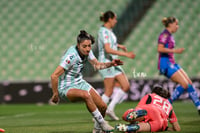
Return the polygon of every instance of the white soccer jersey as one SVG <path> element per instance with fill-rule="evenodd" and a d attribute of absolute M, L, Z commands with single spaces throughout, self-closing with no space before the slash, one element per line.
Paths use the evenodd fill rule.
<path fill-rule="evenodd" d="M 107 28 L 103 26 L 101 27 L 100 28 L 98 34 L 98 42 L 99 56 L 98 58 L 100 62 L 108 62 L 114 60 L 112 59 L 116 59 L 119 57 L 116 55 L 114 55 L 106 53 L 105 50 L 104 45 L 107 43 L 109 43 L 111 48 L 115 50 L 117 50 L 117 39 L 114 33 L 113 33 L 111 29 L 107 29 Z"/>
<path fill-rule="evenodd" d="M 95 57 L 91 49 L 91 52 L 90 50 L 89 56 L 88 56 L 82 60 L 77 50 L 76 46 L 71 46 L 65 53 L 62 58 L 60 62 L 60 66 L 64 68 L 65 69 L 65 73 L 62 74 L 59 78 L 58 88 L 61 89 L 63 89 L 67 87 L 75 85 L 83 81 L 82 77 L 82 73 L 81 73 L 85 63 L 87 60 L 91 60 L 95 59 Z"/>

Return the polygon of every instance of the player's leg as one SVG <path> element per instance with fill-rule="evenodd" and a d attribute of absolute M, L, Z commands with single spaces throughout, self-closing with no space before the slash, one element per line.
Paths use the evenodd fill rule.
<path fill-rule="evenodd" d="M 145 123 L 141 122 L 137 124 L 139 125 L 137 126 L 141 127 L 138 129 L 138 132 L 150 132 L 151 131 L 151 127 L 149 123 Z"/>
<path fill-rule="evenodd" d="M 130 86 L 127 78 L 125 74 L 123 73 L 121 73 L 115 77 L 118 83 L 119 83 L 121 87 L 122 88 L 118 90 L 112 99 L 109 105 L 108 104 L 107 114 L 112 118 L 114 119 L 112 120 L 119 120 L 119 118 L 115 115 L 114 110 L 115 106 L 123 101 L 124 96 L 125 96 L 127 91 L 129 90 Z"/>
<path fill-rule="evenodd" d="M 92 115 L 96 121 L 100 124 L 102 130 L 106 131 L 110 131 L 113 130 L 113 127 L 112 127 L 106 123 L 102 115 L 95 104 L 92 97 L 89 92 L 85 90 L 75 89 L 70 89 L 67 93 L 67 97 L 70 101 L 74 102 L 73 101 L 81 100 L 84 101 L 86 105 L 88 110 Z"/>
<path fill-rule="evenodd" d="M 71 102 L 80 101 L 84 101 L 86 104 L 87 108 L 89 111 L 90 112 L 94 112 L 97 108 L 91 96 L 88 91 L 74 88 L 70 89 L 67 93 L 67 97 Z"/>
<path fill-rule="evenodd" d="M 160 131 L 162 129 L 163 121 L 162 123 L 163 119 L 161 117 L 159 111 L 158 113 L 158 109 L 156 112 L 156 109 L 152 108 L 150 110 L 146 110 L 148 111 L 147 116 L 144 117 L 148 120 L 150 121 L 144 122 L 140 122 L 137 124 L 120 124 L 116 125 L 115 129 L 118 131 L 129 131 L 146 132 L 151 132 L 149 131 L 153 132 Z M 145 110 L 147 109 L 149 108 L 145 108 Z M 140 118 L 142 117 L 137 117 Z M 132 120 L 131 122 L 133 122 Z"/>
<path fill-rule="evenodd" d="M 155 132 L 160 131 L 164 131 L 166 128 L 168 124 L 168 118 L 164 112 L 158 109 L 158 107 L 156 107 L 150 104 L 148 105 L 149 104 L 145 105 L 142 105 L 142 107 L 140 106 L 141 108 L 146 110 L 147 111 L 147 115 L 143 117 L 145 117 L 145 122 L 149 124 L 144 124 L 142 123 L 138 124 L 140 127 L 139 132 L 148 131 Z"/>
<path fill-rule="evenodd" d="M 103 101 L 104 101 L 107 105 L 113 92 L 114 83 L 115 81 L 114 77 L 112 78 L 104 78 L 104 94 L 102 96 Z"/>
<path fill-rule="evenodd" d="M 101 97 L 96 90 L 92 88 L 90 91 L 90 95 L 91 95 L 94 102 L 104 118 L 105 115 L 105 111 L 106 113 L 107 106 L 104 101 L 103 101 Z M 99 133 L 103 130 L 101 130 L 101 126 L 96 120 L 95 120 L 93 132 L 95 133 Z M 107 125 L 101 125 L 103 126 L 109 126 Z M 106 121 L 105 124 L 108 124 Z"/>
<path fill-rule="evenodd" d="M 113 92 L 114 82 L 115 81 L 113 71 L 114 71 L 114 67 L 110 67 L 110 68 L 99 70 L 100 73 L 104 80 L 104 94 L 102 96 L 103 101 L 107 104 L 109 103 L 110 99 L 111 96 Z"/>
<path fill-rule="evenodd" d="M 89 95 L 91 95 L 94 102 L 97 107 L 101 113 L 104 118 L 105 114 L 107 107 L 106 103 L 103 101 L 101 97 L 96 90 L 92 88 L 89 93 L 91 94 Z"/>
<path fill-rule="evenodd" d="M 115 82 L 115 78 L 105 78 L 104 81 L 104 85 L 105 91 L 102 97 L 102 98 L 105 103 L 109 103 L 108 102 L 113 92 L 113 90 Z M 115 114 L 113 110 L 111 110 L 108 108 L 106 112 L 106 116 L 107 115 L 113 120 L 119 120 L 119 119 Z M 111 102 L 108 107 L 111 105 L 112 105 L 112 100 Z"/>
<path fill-rule="evenodd" d="M 187 80 L 188 82 L 188 86 L 187 91 L 189 95 L 189 96 L 197 108 L 199 112 L 200 115 L 200 101 L 197 93 L 195 89 L 192 84 L 192 82 L 188 76 L 183 69 L 180 69 L 180 71 Z"/>
<path fill-rule="evenodd" d="M 144 116 L 147 115 L 147 111 L 143 109 L 129 109 L 123 114 L 122 119 L 128 122 L 129 122 L 133 123 L 137 121 L 143 121 L 144 120 Z"/>
<path fill-rule="evenodd" d="M 182 73 L 181 71 L 181 67 L 177 64 L 172 64 L 168 66 L 166 76 L 172 80 L 173 81 L 181 85 L 176 88 L 175 89 L 172 95 L 172 96 L 171 100 L 169 100 L 171 103 L 177 99 L 178 99 L 181 94 L 188 88 L 188 81 Z"/>
<path fill-rule="evenodd" d="M 121 89 L 119 89 L 119 90 L 115 96 L 115 97 L 112 98 L 114 99 L 113 101 L 113 103 L 114 101 L 113 106 L 111 106 L 111 110 L 113 108 L 114 110 L 115 105 L 122 102 L 124 99 L 123 99 L 126 94 L 130 88 L 130 85 L 128 79 L 124 73 L 122 73 L 118 75 L 117 74 L 116 79 L 119 83 L 121 87 Z"/>
<path fill-rule="evenodd" d="M 122 132 L 128 133 L 126 132 L 131 133 L 139 130 L 140 126 L 137 124 L 126 124 L 120 123 L 115 126 L 115 130 Z"/>
<path fill-rule="evenodd" d="M 121 124 L 121 123 L 116 125 L 115 128 L 118 131 L 124 131 L 128 132 L 139 131 L 140 127 L 140 125 L 138 124 L 135 123 L 145 120 L 143 119 L 145 119 L 144 116 L 147 115 L 147 111 L 145 109 L 141 109 L 137 108 L 139 109 L 129 109 L 124 113 L 122 117 L 123 119 L 124 120 L 131 123 L 132 124 Z M 144 125 L 141 125 L 142 127 L 142 129 L 144 129 Z"/>
<path fill-rule="evenodd" d="M 192 82 L 184 70 L 181 68 L 180 71 L 186 79 L 190 85 L 191 83 L 192 85 Z"/>
<path fill-rule="evenodd" d="M 176 82 L 180 84 L 181 85 L 177 87 L 174 91 L 172 95 L 172 101 L 175 101 L 186 89 L 187 91 L 188 92 L 190 97 L 197 108 L 200 114 L 200 103 L 199 98 L 197 93 L 192 85 L 192 82 L 184 71 L 183 69 L 180 69 L 172 75 L 171 79 Z"/>
<path fill-rule="evenodd" d="M 162 122 L 160 121 L 152 121 L 148 122 L 140 122 L 137 124 L 120 124 L 116 125 L 115 129 L 118 131 L 130 132 L 134 131 L 135 133 L 135 131 L 140 132 L 152 132 L 161 131 L 162 127 L 161 128 L 162 124 L 161 124 Z"/>
<path fill-rule="evenodd" d="M 123 73 L 120 74 L 116 76 L 116 80 L 120 83 L 121 88 L 124 92 L 128 92 L 129 88 L 130 90 L 130 86 L 127 76 Z"/>
<path fill-rule="evenodd" d="M 115 127 L 117 131 L 133 132 L 137 131 L 138 132 L 150 132 L 151 130 L 151 125 L 147 122 L 148 123 L 142 122 L 137 123 L 139 124 L 119 124 Z"/>
<path fill-rule="evenodd" d="M 170 79 L 175 82 L 180 84 L 181 85 L 176 88 L 175 89 L 173 93 L 171 99 L 172 97 L 172 101 L 174 101 L 178 99 L 183 92 L 187 89 L 188 83 L 187 79 L 186 79 L 180 71 L 179 69 L 178 71 L 177 71 L 172 75 Z"/>

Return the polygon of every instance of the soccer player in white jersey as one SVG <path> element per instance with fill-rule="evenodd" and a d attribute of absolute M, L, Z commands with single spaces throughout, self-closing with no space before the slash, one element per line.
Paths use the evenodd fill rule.
<path fill-rule="evenodd" d="M 113 60 L 118 58 L 118 56 L 124 56 L 133 59 L 135 56 L 133 52 L 128 52 L 126 47 L 123 45 L 117 43 L 117 39 L 115 35 L 112 30 L 116 24 L 117 22 L 117 18 L 116 14 L 111 11 L 107 11 L 100 16 L 100 20 L 104 23 L 100 28 L 98 32 L 98 47 L 99 53 L 98 60 L 101 62 L 109 62 Z M 103 101 L 107 104 L 109 103 L 108 108 L 106 112 L 106 113 L 111 119 L 115 120 L 119 120 L 119 118 L 115 115 L 114 111 L 115 105 L 123 101 L 123 98 L 126 94 L 130 87 L 129 82 L 123 70 L 120 66 L 114 66 L 109 68 L 102 70 L 99 71 L 104 80 L 104 85 L 105 91 L 103 95 L 102 96 Z M 121 88 L 117 93 L 112 99 L 110 103 L 109 104 L 110 98 L 113 92 L 114 84 L 115 86 L 115 81 L 116 81 L 120 84 Z M 121 51 L 117 49 L 121 49 L 123 51 Z"/>
<path fill-rule="evenodd" d="M 59 102 L 59 97 L 66 99 L 72 102 L 79 100 L 80 100 L 84 101 L 86 105 L 88 110 L 92 115 L 95 119 L 94 132 L 103 131 L 107 131 L 105 132 L 112 131 L 113 127 L 108 124 L 104 119 L 105 113 L 107 106 L 103 101 L 100 96 L 94 88 L 82 78 L 82 76 L 81 72 L 83 68 L 85 61 L 88 60 L 94 67 L 94 68 L 98 70 L 106 68 L 113 66 L 121 65 L 124 63 L 118 59 L 112 60 L 111 62 L 103 63 L 98 62 L 98 61 L 93 54 L 92 49 L 91 51 L 91 46 L 94 42 L 94 37 L 87 33 L 86 31 L 82 30 L 78 36 L 77 39 L 77 45 L 72 46 L 66 51 L 61 60 L 60 63 L 51 76 L 51 80 L 53 96 L 52 95 L 51 101 L 55 103 Z"/>

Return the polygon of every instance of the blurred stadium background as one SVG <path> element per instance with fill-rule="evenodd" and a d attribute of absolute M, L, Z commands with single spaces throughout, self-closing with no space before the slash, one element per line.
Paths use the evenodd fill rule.
<path fill-rule="evenodd" d="M 164 28 L 161 22 L 162 17 L 173 16 L 178 18 L 180 22 L 180 28 L 178 32 L 174 34 L 176 42 L 176 47 L 183 47 L 187 50 L 181 55 L 176 55 L 177 62 L 181 65 L 192 79 L 199 93 L 200 83 L 200 73 L 199 68 L 200 48 L 199 44 L 200 40 L 200 30 L 199 26 L 200 22 L 200 0 L 121 0 L 0 0 L 0 48 L 1 46 L 0 59 L 1 63 L 0 68 L 0 103 L 22 103 L 26 102 L 35 103 L 46 103 L 51 95 L 50 76 L 58 64 L 62 55 L 67 48 L 73 44 L 76 44 L 76 37 L 81 29 L 84 29 L 96 37 L 98 30 L 102 23 L 99 20 L 100 13 L 110 9 L 118 15 L 118 23 L 114 30 L 119 40 L 119 42 L 127 46 L 128 50 L 133 50 L 137 57 L 133 60 L 121 57 L 124 62 L 123 67 L 131 83 L 131 90 L 128 98 L 131 100 L 137 100 L 142 96 L 149 92 L 151 87 L 155 83 L 160 82 L 164 84 L 168 89 L 173 90 L 176 84 L 159 75 L 157 69 L 157 55 L 156 48 L 158 35 Z M 103 91 L 102 80 L 98 72 L 91 71 L 92 67 L 88 64 L 84 73 L 86 78 L 99 92 Z M 93 49 L 95 54 L 97 53 L 95 44 Z M 187 93 L 181 98 L 188 98 Z"/>

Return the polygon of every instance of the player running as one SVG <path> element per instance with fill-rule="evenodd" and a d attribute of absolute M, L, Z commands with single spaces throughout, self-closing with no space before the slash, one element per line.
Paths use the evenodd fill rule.
<path fill-rule="evenodd" d="M 52 102 L 56 103 L 59 102 L 59 96 L 64 99 L 68 100 L 72 102 L 79 100 L 80 100 L 84 101 L 86 105 L 89 112 L 91 113 L 95 120 L 94 132 L 106 131 L 112 131 L 113 127 L 108 124 L 104 119 L 105 113 L 107 106 L 103 101 L 100 96 L 94 88 L 82 78 L 82 76 L 81 72 L 84 67 L 84 63 L 88 60 L 94 67 L 94 68 L 98 70 L 106 68 L 113 66 L 121 65 L 124 63 L 117 59 L 110 61 L 112 62 L 102 63 L 98 62 L 93 53 L 91 50 L 91 46 L 94 42 L 94 37 L 89 34 L 86 31 L 82 30 L 78 36 L 77 39 L 77 45 L 72 46 L 66 51 L 61 60 L 59 65 L 55 70 L 51 76 L 51 81 L 53 94 L 52 99 L 51 97 Z"/>
<path fill-rule="evenodd" d="M 184 48 L 179 48 L 175 49 L 175 41 L 172 35 L 172 33 L 175 33 L 178 29 L 179 28 L 178 21 L 179 20 L 174 17 L 167 17 L 169 18 L 164 18 L 163 17 L 162 22 L 165 27 L 164 31 L 159 35 L 158 42 L 157 50 L 159 54 L 158 63 L 158 68 L 161 74 L 162 74 L 173 81 L 179 84 L 180 84 L 174 91 L 173 93 L 170 101 L 171 103 L 177 99 L 178 99 L 181 94 L 185 91 L 187 91 L 189 95 L 190 99 L 192 99 L 192 100 L 196 107 L 200 115 L 200 102 L 197 93 L 192 85 L 192 82 L 188 76 L 185 72 L 175 61 L 174 57 L 174 53 L 181 54 L 184 50 Z"/>
<path fill-rule="evenodd" d="M 135 109 L 130 109 L 125 112 L 122 118 L 126 121 L 130 122 L 130 124 L 120 124 L 116 125 L 116 130 L 129 133 L 137 131 L 138 132 L 150 132 L 169 131 L 179 131 L 181 130 L 176 116 L 172 106 L 168 100 L 170 96 L 169 92 L 167 90 L 163 89 L 161 85 L 155 85 L 153 89 L 151 94 L 148 94 L 143 97 L 140 101 Z M 173 127 L 168 127 L 168 119 L 172 126 Z"/>
<path fill-rule="evenodd" d="M 121 45 L 117 43 L 117 39 L 115 35 L 112 30 L 113 29 L 117 22 L 117 18 L 116 14 L 111 11 L 107 11 L 100 16 L 100 20 L 104 23 L 100 28 L 98 32 L 98 43 L 99 55 L 98 60 L 101 62 L 109 62 L 113 60 L 118 58 L 118 56 L 125 56 L 129 58 L 133 59 L 135 56 L 133 52 L 127 52 L 127 48 L 123 45 Z M 115 115 L 114 111 L 115 105 L 123 101 L 123 98 L 126 94 L 130 87 L 129 82 L 123 70 L 120 66 L 115 66 L 102 70 L 99 71 L 104 80 L 104 85 L 105 91 L 103 95 L 102 96 L 103 101 L 107 104 L 109 103 L 111 95 L 112 95 L 114 86 L 116 81 L 120 84 L 121 88 L 117 93 L 112 99 L 112 100 L 108 106 L 106 113 L 109 116 L 114 120 L 119 120 L 119 118 Z M 119 49 L 123 50 L 121 51 L 117 50 Z"/>

